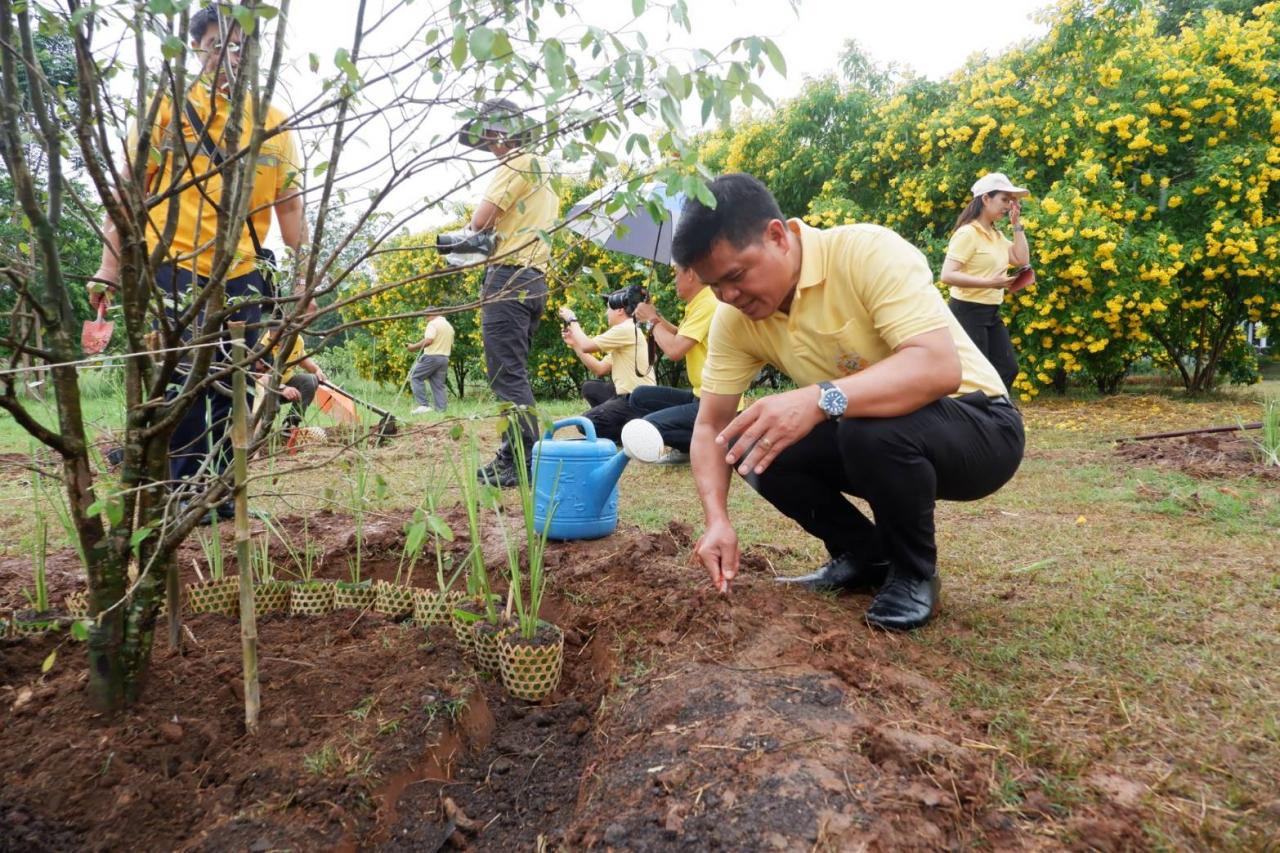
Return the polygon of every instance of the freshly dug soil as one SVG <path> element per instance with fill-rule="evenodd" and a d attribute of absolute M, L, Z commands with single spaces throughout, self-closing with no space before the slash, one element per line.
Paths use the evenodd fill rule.
<path fill-rule="evenodd" d="M 944 687 L 888 662 L 901 639 L 872 632 L 860 621 L 866 598 L 829 599 L 776 588 L 761 555 L 748 553 L 732 597 L 715 595 L 700 569 L 689 567 L 690 530 L 676 523 L 660 536 L 627 529 L 600 541 L 552 545 L 546 557 L 553 587 L 541 615 L 566 631 L 564 676 L 555 694 L 538 706 L 510 699 L 494 679 L 479 677 L 459 653 L 448 625 L 425 630 L 371 613 L 340 612 L 307 620 L 269 613 L 258 622 L 263 714 L 258 736 L 244 733 L 238 624 L 227 616 L 203 615 L 186 620 L 194 639 L 183 657 L 158 647 L 144 704 L 112 720 L 95 715 L 84 704 L 84 654 L 63 636 L 0 644 L 0 840 L 0 849 L 335 849 L 436 850 L 444 846 L 500 851 L 546 849 L 686 850 L 1043 848 L 1047 840 L 1039 813 L 1015 811 L 993 797 L 993 761 L 982 723 L 955 710 Z M 1084 817 L 1076 836 L 1112 850 L 1141 845 L 1140 812 L 1115 810 Z M 308 528 L 326 544 L 321 576 L 341 577 L 348 518 L 312 516 Z M 0 565 L 0 586 L 11 598 L 22 579 L 13 565 Z M 61 650 L 52 672 L 41 677 L 40 663 L 55 646 Z M 451 546 L 461 554 L 469 547 L 464 533 Z"/>
<path fill-rule="evenodd" d="M 1117 444 L 1115 452 L 1128 462 L 1171 469 L 1201 479 L 1253 477 L 1280 481 L 1280 467 L 1264 465 L 1253 439 L 1260 434 L 1256 431 L 1251 432 L 1215 433 L 1141 441 L 1123 441 Z"/>

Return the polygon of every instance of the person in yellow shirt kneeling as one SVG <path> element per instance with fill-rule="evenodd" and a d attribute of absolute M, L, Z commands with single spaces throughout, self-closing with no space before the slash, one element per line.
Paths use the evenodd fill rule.
<path fill-rule="evenodd" d="M 686 304 L 682 320 L 678 326 L 664 319 L 652 304 L 646 301 L 636 306 L 635 319 L 643 323 L 651 323 L 653 338 L 665 355 L 673 361 L 684 361 L 692 390 L 658 385 L 639 387 L 631 395 L 630 406 L 660 434 L 662 443 L 672 449 L 658 460 L 659 464 L 687 464 L 692 433 L 698 410 L 703 367 L 707 354 L 707 343 L 711 322 L 718 304 L 713 292 L 705 286 L 692 270 L 674 264 L 677 297 Z"/>
<path fill-rule="evenodd" d="M 597 377 L 610 376 L 610 380 L 589 380 L 582 385 L 582 395 L 592 407 L 582 415 L 595 425 L 597 436 L 620 443 L 622 427 L 630 420 L 638 416 L 630 404 L 631 393 L 638 388 L 655 385 L 647 338 L 630 315 L 626 289 L 606 294 L 608 330 L 594 338 L 586 336 L 570 308 L 562 307 L 559 313 L 563 323 L 562 338 L 574 351 L 582 363 Z"/>
<path fill-rule="evenodd" d="M 711 181 L 714 209 L 692 198 L 685 203 L 673 241 L 673 258 L 696 272 L 722 303 L 712 322 L 690 457 L 707 527 L 695 550 L 717 589 L 726 594 L 739 568 L 739 544 L 728 510 L 729 472 L 735 468 L 761 496 L 825 545 L 832 559 L 807 577 L 790 579 L 814 590 L 876 590 L 865 621 L 879 628 L 906 630 L 926 624 L 936 612 L 939 593 L 934 518 L 936 499 L 973 500 L 992 494 L 1013 476 L 1022 458 L 1024 438 L 1021 418 L 998 375 L 944 304 L 924 254 L 893 231 L 868 223 L 821 230 L 784 218 L 769 190 L 751 175 L 730 174 Z M 797 389 L 765 396 L 737 415 L 739 400 L 763 365 L 770 363 L 794 380 Z M 845 497 L 860 496 L 870 504 L 874 523 Z"/>

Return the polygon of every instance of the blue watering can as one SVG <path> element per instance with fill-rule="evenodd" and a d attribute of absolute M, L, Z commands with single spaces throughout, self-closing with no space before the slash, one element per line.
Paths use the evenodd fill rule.
<path fill-rule="evenodd" d="M 618 450 L 613 441 L 597 437 L 593 423 L 582 416 L 556 420 L 532 449 L 535 497 L 534 521 L 537 532 L 546 529 L 548 539 L 567 540 L 602 538 L 615 531 L 618 518 L 618 480 L 629 459 L 626 452 Z M 566 440 L 555 440 L 554 433 L 564 426 L 578 426 L 586 438 Z"/>

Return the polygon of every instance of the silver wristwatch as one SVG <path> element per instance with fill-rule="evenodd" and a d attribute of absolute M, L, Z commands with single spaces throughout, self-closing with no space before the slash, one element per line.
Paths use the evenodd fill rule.
<path fill-rule="evenodd" d="M 843 416 L 847 407 L 847 396 L 835 385 L 829 381 L 818 382 L 819 393 L 818 406 L 829 418 L 834 419 Z"/>

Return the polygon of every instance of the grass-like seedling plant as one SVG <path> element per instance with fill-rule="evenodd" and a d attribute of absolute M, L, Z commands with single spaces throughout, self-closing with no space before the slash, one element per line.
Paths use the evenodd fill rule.
<path fill-rule="evenodd" d="M 548 507 L 547 516 L 541 531 L 537 530 L 535 520 L 535 485 L 537 472 L 533 472 L 532 483 L 529 468 L 526 464 L 524 446 L 518 435 L 518 425 L 512 419 L 510 426 L 518 476 L 517 486 L 526 541 L 527 569 L 522 570 L 518 550 L 509 540 L 507 549 L 513 602 L 520 635 L 523 639 L 533 641 L 540 623 L 539 614 L 547 582 L 544 560 L 550 525 L 555 509 L 554 503 Z M 506 538 L 505 524 L 502 530 Z"/>

